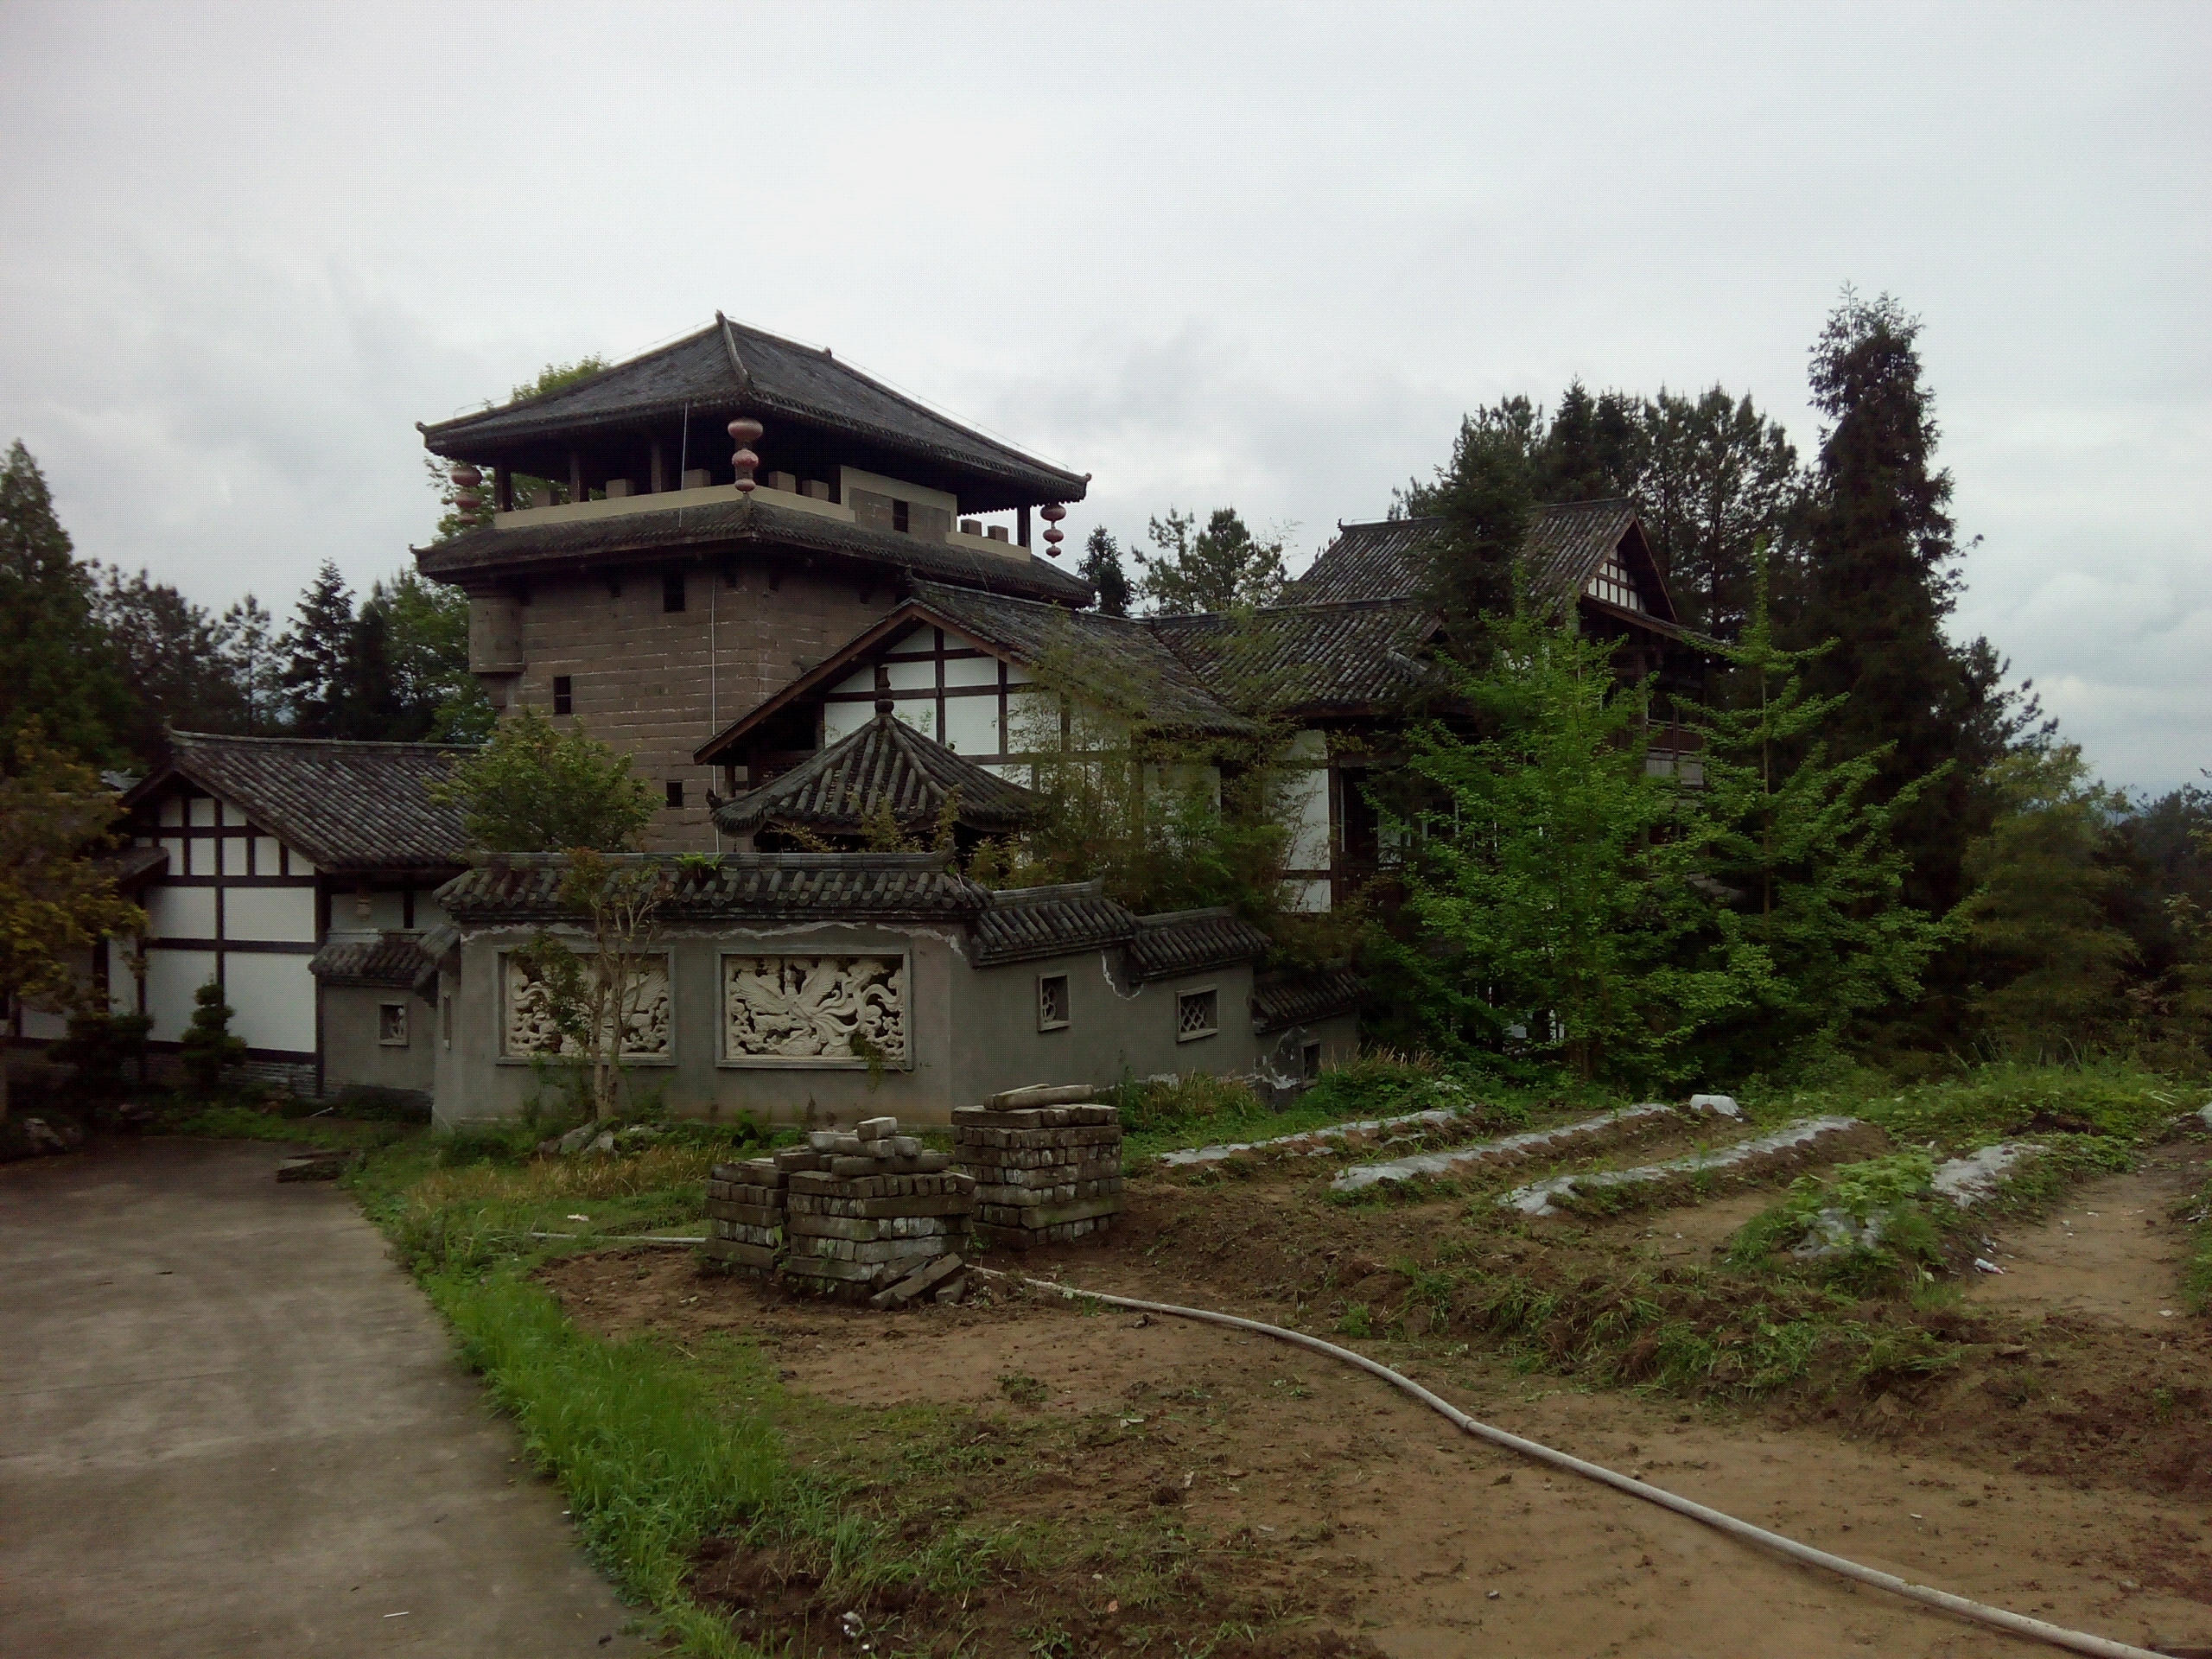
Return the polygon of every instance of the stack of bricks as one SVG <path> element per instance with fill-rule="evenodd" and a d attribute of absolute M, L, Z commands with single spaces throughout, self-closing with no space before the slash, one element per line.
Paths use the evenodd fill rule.
<path fill-rule="evenodd" d="M 952 1168 L 950 1154 L 925 1152 L 918 1140 L 899 1134 L 895 1117 L 865 1120 L 853 1132 L 818 1131 L 810 1135 L 808 1147 L 777 1153 L 773 1161 L 785 1179 L 785 1243 L 779 1272 L 791 1287 L 855 1299 L 880 1292 L 894 1303 L 926 1294 L 957 1301 L 965 1288 L 958 1250 L 967 1233 L 975 1182 Z"/>
<path fill-rule="evenodd" d="M 775 1272 L 785 1246 L 787 1173 L 771 1159 L 757 1160 L 715 1165 L 707 1185 L 706 1211 L 709 1234 L 702 1247 L 707 1257 L 727 1267 L 766 1274 Z"/>
<path fill-rule="evenodd" d="M 993 1096 L 980 1107 L 954 1109 L 954 1163 L 976 1181 L 974 1234 L 985 1242 L 1023 1250 L 1039 1244 L 1070 1242 L 1108 1230 L 1122 1207 L 1122 1129 L 1116 1108 L 1094 1101 L 1095 1090 L 1081 1086 L 1040 1086 Z"/>

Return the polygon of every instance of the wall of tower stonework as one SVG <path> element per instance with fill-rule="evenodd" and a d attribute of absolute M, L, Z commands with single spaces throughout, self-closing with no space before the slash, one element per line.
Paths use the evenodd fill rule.
<path fill-rule="evenodd" d="M 571 680 L 572 714 L 593 735 L 634 758 L 636 772 L 660 799 L 672 779 L 684 783 L 684 808 L 661 810 L 645 842 L 648 851 L 713 850 L 706 791 L 722 788 L 717 769 L 694 765 L 691 755 L 705 741 L 887 613 L 899 598 L 890 577 L 826 576 L 793 562 L 777 568 L 754 557 L 724 565 L 718 561 L 625 569 L 614 593 L 606 575 L 534 579 L 519 615 L 523 672 L 510 683 L 508 709 L 531 706 L 552 714 L 556 676 Z M 678 613 L 664 609 L 664 576 L 676 569 L 683 575 L 685 607 Z"/>

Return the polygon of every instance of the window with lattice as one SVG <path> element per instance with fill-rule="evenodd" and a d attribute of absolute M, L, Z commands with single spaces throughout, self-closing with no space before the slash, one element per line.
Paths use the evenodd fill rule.
<path fill-rule="evenodd" d="M 1066 1028 L 1070 1025 L 1068 976 L 1064 975 L 1039 976 L 1038 982 L 1038 1029 L 1046 1031 Z"/>
<path fill-rule="evenodd" d="M 1617 552 L 1609 556 L 1599 570 L 1586 584 L 1585 591 L 1591 596 L 1627 609 L 1642 612 L 1646 608 L 1641 593 Z"/>
<path fill-rule="evenodd" d="M 1209 987 L 1179 993 L 1177 998 L 1178 1041 L 1186 1041 L 1215 1035 L 1218 1030 L 1218 1000 L 1217 988 Z"/>

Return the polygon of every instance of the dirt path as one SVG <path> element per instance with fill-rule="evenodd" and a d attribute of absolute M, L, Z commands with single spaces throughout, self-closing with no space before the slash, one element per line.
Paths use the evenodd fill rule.
<path fill-rule="evenodd" d="M 604 1332 L 729 1332 L 758 1340 L 798 1389 L 857 1407 L 925 1402 L 1016 1416 L 997 1379 L 1033 1376 L 1048 1391 L 1037 1414 L 1083 1422 L 1087 1455 L 1007 1483 L 988 1496 L 993 1515 L 1140 1516 L 1166 1493 L 1199 1529 L 1236 1544 L 1249 1571 L 1300 1589 L 1333 1627 L 1408 1659 L 1487 1651 L 1527 1656 L 1900 1653 L 2005 1656 L 2046 1651 L 1796 1567 L 1619 1494 L 1568 1479 L 1479 1445 L 1373 1380 L 1271 1341 L 1182 1321 L 1079 1313 L 1051 1299 L 891 1316 L 790 1300 L 742 1282 L 699 1276 L 686 1258 L 644 1255 L 570 1262 L 548 1277 L 575 1317 Z M 2212 1642 L 2212 1560 L 2201 1535 L 2212 1518 L 2162 1500 L 1891 1451 L 1819 1427 L 1783 1431 L 1707 1418 L 1622 1394 L 1573 1395 L 1467 1360 L 1414 1360 L 1408 1367 L 1473 1414 L 1855 1558 L 1980 1599 L 2134 1642 Z M 1097 1261 L 1081 1277 L 1092 1287 L 1161 1298 L 1172 1285 Z"/>
<path fill-rule="evenodd" d="M 2190 1230 L 2172 1214 L 2175 1206 L 2202 1188 L 2212 1150 L 2200 1143 L 2179 1142 L 2155 1150 L 2139 1170 L 2084 1185 L 2069 1198 L 2064 1209 L 2043 1224 L 1995 1235 L 1995 1259 L 2004 1275 L 1979 1275 L 1966 1292 L 1968 1305 L 2037 1316 L 2058 1313 L 2088 1315 L 2139 1330 L 2171 1334 L 2183 1314 L 2180 1290 Z"/>
<path fill-rule="evenodd" d="M 0 1651 L 44 1659 L 200 1659 L 418 1654 L 518 1659 L 647 1652 L 620 1630 L 628 1614 L 578 1551 L 556 1489 L 522 1471 L 516 1434 L 482 1409 L 480 1389 L 454 1364 L 448 1333 L 347 1196 L 327 1185 L 278 1185 L 272 1178 L 282 1147 L 159 1140 L 0 1170 Z"/>

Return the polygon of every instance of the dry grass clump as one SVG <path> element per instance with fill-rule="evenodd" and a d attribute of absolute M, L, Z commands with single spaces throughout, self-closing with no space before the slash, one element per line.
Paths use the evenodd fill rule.
<path fill-rule="evenodd" d="M 581 1154 L 512 1164 L 476 1163 L 435 1170 L 424 1175 L 408 1192 L 409 1208 L 426 1215 L 456 1205 L 581 1201 L 628 1198 L 704 1182 L 714 1163 L 730 1155 L 727 1149 L 697 1147 L 653 1147 L 629 1154 Z"/>

